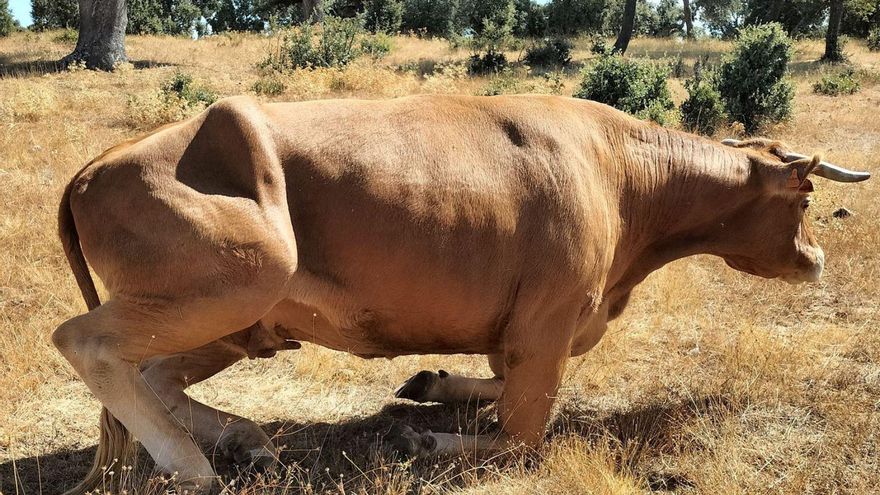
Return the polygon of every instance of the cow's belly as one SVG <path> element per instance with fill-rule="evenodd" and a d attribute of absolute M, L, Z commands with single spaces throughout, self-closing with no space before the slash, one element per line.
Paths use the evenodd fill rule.
<path fill-rule="evenodd" d="M 442 308 L 433 311 L 417 305 L 394 305 L 376 304 L 376 300 L 345 295 L 340 292 L 323 293 L 317 289 L 306 297 L 292 297 L 277 304 L 260 322 L 268 328 L 275 328 L 277 332 L 287 338 L 311 343 L 365 357 L 391 357 L 410 354 L 487 354 L 501 351 L 501 330 L 482 315 L 466 315 L 445 312 Z"/>

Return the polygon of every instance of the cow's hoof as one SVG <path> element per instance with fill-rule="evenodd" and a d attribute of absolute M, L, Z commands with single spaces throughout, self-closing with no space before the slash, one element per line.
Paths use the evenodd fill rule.
<path fill-rule="evenodd" d="M 265 471 L 271 468 L 277 459 L 271 441 L 257 426 L 256 429 L 232 432 L 228 434 L 221 440 L 220 449 L 224 456 L 241 468 Z"/>
<path fill-rule="evenodd" d="M 265 447 L 248 450 L 240 455 L 236 455 L 234 459 L 235 463 L 239 466 L 259 472 L 268 472 L 274 469 L 276 465 L 277 457 L 275 454 Z"/>
<path fill-rule="evenodd" d="M 429 393 L 438 381 L 448 375 L 445 371 L 440 370 L 439 374 L 426 370 L 422 370 L 410 378 L 395 391 L 395 396 L 398 398 L 407 399 L 422 403 L 429 401 Z"/>
<path fill-rule="evenodd" d="M 395 423 L 385 437 L 385 442 L 392 450 L 396 455 L 406 458 L 411 458 L 427 456 L 433 454 L 437 446 L 437 442 L 431 431 L 427 431 L 423 433 L 418 433 L 410 427 L 406 425 Z"/>
<path fill-rule="evenodd" d="M 180 482 L 174 487 L 177 493 L 191 495 L 213 495 L 221 493 L 220 490 L 221 487 L 215 481 L 215 477 L 200 477 L 202 478 L 193 479 Z"/>

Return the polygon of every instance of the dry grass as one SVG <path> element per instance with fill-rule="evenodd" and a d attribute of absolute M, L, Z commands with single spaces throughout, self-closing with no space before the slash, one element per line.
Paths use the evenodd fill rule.
<path fill-rule="evenodd" d="M 638 291 L 630 308 L 593 353 L 571 360 L 550 440 L 539 456 L 455 459 L 434 463 L 397 464 L 377 451 L 375 434 L 397 419 L 438 430 L 476 431 L 491 425 L 492 407 L 410 406 L 391 399 L 392 388 L 420 368 L 438 369 L 484 376 L 489 372 L 482 358 L 427 356 L 372 362 L 311 346 L 270 361 L 243 362 L 193 390 L 198 398 L 259 421 L 286 446 L 284 457 L 289 469 L 274 477 L 235 481 L 232 493 L 274 493 L 628 493 L 657 490 L 709 493 L 869 493 L 880 487 L 880 335 L 878 331 L 878 205 L 873 181 L 852 187 L 821 182 L 812 211 L 817 234 L 828 255 L 827 277 L 820 283 L 796 287 L 749 278 L 708 257 L 679 261 L 651 276 Z M 57 199 L 70 176 L 87 160 L 117 141 L 197 109 L 169 109 L 157 96 L 160 85 L 180 69 L 222 95 L 246 93 L 265 75 L 255 68 L 274 42 L 261 36 L 226 35 L 196 42 L 170 37 L 132 37 L 128 41 L 132 65 L 112 74 L 77 70 L 56 74 L 49 62 L 70 50 L 51 33 L 0 39 L 0 293 L 0 494 L 54 493 L 84 473 L 93 450 L 98 405 L 49 342 L 49 334 L 61 321 L 85 310 L 54 234 Z M 823 151 L 832 161 L 877 172 L 880 153 L 879 79 L 880 56 L 852 43 L 852 59 L 875 75 L 865 76 L 861 93 L 839 99 L 813 95 L 809 86 L 827 69 L 815 63 L 822 48 L 815 42 L 800 43 L 793 68 L 798 90 L 794 122 L 772 132 L 805 152 Z M 400 37 L 391 55 L 382 62 L 360 62 L 344 70 L 299 71 L 278 76 L 284 89 L 270 99 L 285 100 L 338 97 L 389 97 L 413 93 L 481 93 L 492 80 L 467 77 L 461 66 L 468 53 L 451 49 L 443 42 Z M 701 55 L 716 59 L 729 47 L 721 41 L 684 44 L 661 40 L 634 40 L 634 55 L 683 58 L 689 65 Z M 577 72 L 561 74 L 562 88 L 520 70 L 511 90 L 575 91 Z M 575 50 L 575 62 L 582 65 L 590 55 L 585 40 Z M 846 220 L 832 219 L 831 212 L 843 205 L 856 213 Z M 117 469 L 113 475 L 138 479 L 149 475 L 149 466 L 140 475 Z M 155 481 L 140 493 L 161 491 L 165 485 Z M 676 96 L 681 97 L 680 81 L 672 81 Z"/>

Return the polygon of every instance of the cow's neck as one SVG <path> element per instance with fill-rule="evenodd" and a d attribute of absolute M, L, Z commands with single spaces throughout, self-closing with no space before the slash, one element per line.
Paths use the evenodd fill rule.
<path fill-rule="evenodd" d="M 695 254 L 716 253 L 724 250 L 716 236 L 720 223 L 750 197 L 748 181 L 750 166 L 746 153 L 677 131 L 646 127 L 635 130 L 620 147 L 619 166 L 622 226 L 609 286 L 614 292 L 627 293 L 653 271 L 674 260 Z"/>

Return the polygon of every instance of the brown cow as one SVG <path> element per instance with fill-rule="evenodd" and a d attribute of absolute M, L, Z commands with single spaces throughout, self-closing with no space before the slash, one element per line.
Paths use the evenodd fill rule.
<path fill-rule="evenodd" d="M 850 182 L 869 177 L 793 153 L 777 142 L 758 140 L 723 144 L 651 125 L 594 102 L 549 96 L 477 97 L 421 97 L 384 101 L 326 101 L 261 105 L 247 98 L 224 99 L 196 117 L 108 150 L 79 172 L 64 191 L 59 214 L 60 237 L 90 312 L 63 323 L 53 335 L 54 343 L 104 406 L 101 440 L 93 472 L 80 489 L 93 482 L 135 434 L 164 472 L 175 472 L 190 488 L 210 486 L 216 473 L 196 443 L 215 445 L 238 462 L 264 462 L 274 455 L 270 440 L 254 423 L 189 400 L 184 387 L 207 378 L 245 356 L 268 356 L 306 341 L 366 357 L 435 353 L 488 354 L 496 379 L 478 380 L 421 372 L 397 392 L 416 400 L 456 400 L 475 394 L 497 399 L 500 437 L 472 437 L 398 429 L 393 443 L 414 455 L 539 443 L 568 357 L 588 351 L 625 307 L 631 290 L 651 272 L 673 260 L 698 253 L 715 254 L 740 271 L 794 282 L 818 279 L 824 259 L 803 215 L 812 189 L 808 174 Z M 86 257 L 110 294 L 101 306 L 86 264 Z"/>

